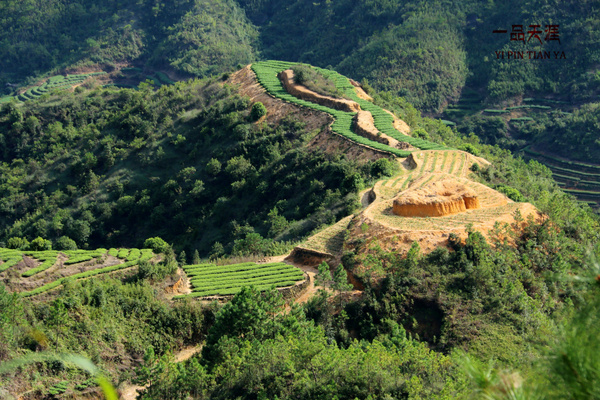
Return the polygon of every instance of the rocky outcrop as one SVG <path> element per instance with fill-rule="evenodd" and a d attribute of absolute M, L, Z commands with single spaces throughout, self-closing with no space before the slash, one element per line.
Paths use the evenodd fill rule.
<path fill-rule="evenodd" d="M 480 203 L 475 191 L 453 180 L 441 180 L 416 189 L 406 191 L 393 201 L 393 213 L 400 216 L 409 217 L 437 217 L 464 212 L 470 209 L 475 209 L 480 208 Z"/>
<path fill-rule="evenodd" d="M 317 266 L 323 262 L 326 261 L 326 262 L 331 261 L 334 257 L 332 254 L 318 251 L 297 246 L 292 251 L 285 260 L 295 263 L 311 266 Z"/>
<path fill-rule="evenodd" d="M 172 285 L 166 287 L 165 290 L 166 293 L 174 293 L 172 294 L 178 293 L 180 292 L 184 285 L 183 277 L 180 276 L 178 280 Z"/>
<path fill-rule="evenodd" d="M 358 112 L 360 108 L 359 104 L 354 101 L 346 99 L 339 99 L 329 96 L 321 95 L 309 89 L 302 85 L 296 84 L 294 81 L 294 72 L 290 69 L 279 73 L 278 76 L 286 90 L 292 95 L 298 98 L 338 110 L 349 112 Z"/>

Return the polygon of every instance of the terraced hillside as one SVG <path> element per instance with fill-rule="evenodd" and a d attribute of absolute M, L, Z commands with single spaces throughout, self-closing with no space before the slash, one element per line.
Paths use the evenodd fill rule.
<path fill-rule="evenodd" d="M 196 297 L 229 296 L 237 293 L 245 286 L 252 286 L 261 291 L 267 290 L 272 287 L 281 288 L 293 286 L 306 279 L 303 271 L 291 265 L 281 262 L 259 264 L 252 262 L 217 266 L 211 263 L 184 266 L 183 268 L 192 285 L 192 293 L 178 296 L 175 298 Z"/>
<path fill-rule="evenodd" d="M 76 74 L 54 75 L 44 80 L 41 84 L 29 87 L 20 94 L 5 96 L 0 98 L 0 104 L 8 102 L 15 98 L 20 101 L 24 102 L 36 99 L 43 95 L 59 90 L 70 90 L 85 83 L 89 78 L 98 77 L 101 83 L 104 87 L 135 88 L 142 82 L 149 82 L 156 87 L 176 83 L 163 72 L 144 72 L 142 69 L 134 67 L 125 67 L 108 73 L 103 71 Z M 19 92 L 23 89 L 18 89 Z"/>
<path fill-rule="evenodd" d="M 336 119 L 330 127 L 333 132 L 362 145 L 377 149 L 401 157 L 407 157 L 412 151 L 398 149 L 366 138 L 357 134 L 352 128 L 352 120 L 356 112 L 344 111 L 298 98 L 286 91 L 277 74 L 291 68 L 298 63 L 279 61 L 264 61 L 252 64 L 252 68 L 258 81 L 268 93 L 281 100 L 327 113 Z M 360 109 L 372 113 L 375 127 L 379 132 L 416 148 L 424 150 L 443 150 L 447 147 L 421 139 L 409 136 L 396 129 L 394 125 L 394 116 L 371 102 L 359 96 L 348 78 L 341 75 L 334 71 L 312 67 L 335 83 L 336 87 L 346 98 L 358 103 Z"/>
<path fill-rule="evenodd" d="M 454 150 L 401 133 L 393 115 L 370 102 L 367 96 L 361 95 L 347 78 L 333 71 L 312 67 L 334 83 L 337 89 L 344 96 L 339 105 L 333 104 L 335 99 L 314 93 L 311 97 L 305 87 L 291 87 L 290 71 L 296 64 L 279 61 L 269 61 L 252 64 L 252 68 L 258 81 L 269 94 L 284 101 L 327 113 L 335 119 L 331 126 L 332 131 L 360 145 L 374 148 L 396 156 L 401 171 L 391 178 L 377 182 L 366 196 L 365 208 L 359 215 L 349 216 L 312 236 L 294 250 L 291 256 L 295 259 L 340 258 L 345 247 L 351 248 L 357 243 L 375 241 L 390 250 L 406 252 L 416 240 L 424 251 L 431 251 L 440 246 L 447 246 L 450 232 L 464 239 L 469 229 L 477 230 L 486 235 L 498 224 L 510 224 L 530 216 L 540 218 L 538 211 L 530 203 L 515 203 L 503 194 L 468 178 L 473 164 L 484 166 L 490 163 L 463 151 Z M 392 202 L 406 193 L 441 181 L 450 182 L 476 194 L 479 207 L 454 214 L 433 217 L 404 217 L 392 213 Z M 371 112 L 376 130 L 413 148 L 399 149 L 371 140 L 354 132 L 352 121 L 357 109 Z M 348 108 L 352 111 L 342 111 Z"/>
<path fill-rule="evenodd" d="M 377 182 L 367 195 L 371 200 L 361 213 L 341 221 L 337 224 L 316 234 L 300 245 L 297 249 L 329 253 L 334 257 L 341 257 L 343 250 L 352 249 L 362 242 L 363 249 L 368 249 L 368 243 L 376 241 L 378 245 L 389 250 L 407 252 L 413 242 L 418 242 L 422 251 L 429 252 L 440 246 L 447 246 L 450 232 L 464 239 L 468 229 L 479 231 L 487 236 L 497 223 L 513 224 L 519 218 L 526 220 L 530 215 L 536 218 L 540 217 L 535 207 L 528 203 L 516 203 L 497 191 L 469 179 L 470 168 L 475 162 L 481 166 L 490 164 L 485 160 L 462 151 L 422 151 L 412 153 L 409 158 L 397 160 L 401 167 L 400 172 L 394 176 Z M 394 214 L 392 208 L 393 199 L 401 197 L 409 190 L 423 187 L 442 180 L 455 182 L 472 190 L 477 194 L 480 208 L 458 213 L 436 217 L 404 217 Z M 347 229 L 349 233 L 343 233 Z"/>
<path fill-rule="evenodd" d="M 486 236 L 496 223 L 514 223 L 517 210 L 525 220 L 530 215 L 537 216 L 537 210 L 529 203 L 514 203 L 504 195 L 486 186 L 468 179 L 470 168 L 475 162 L 482 165 L 488 162 L 464 152 L 456 151 L 444 152 L 432 151 L 413 153 L 411 163 L 403 163 L 401 172 L 390 179 L 378 182 L 373 189 L 375 199 L 351 224 L 351 235 L 354 239 L 361 238 L 368 240 L 376 238 L 387 247 L 400 251 L 406 251 L 415 240 L 419 243 L 423 251 L 433 251 L 436 247 L 447 245 L 448 235 L 452 233 L 464 238 L 468 229 L 478 230 Z M 473 190 L 477 194 L 480 208 L 458 213 L 436 217 L 403 217 L 392 213 L 393 198 L 400 197 L 409 189 L 419 188 L 440 180 L 449 180 Z"/>
<path fill-rule="evenodd" d="M 600 211 L 600 165 L 569 160 L 536 151 L 526 147 L 525 152 L 526 156 L 535 160 L 545 165 L 552 171 L 553 177 L 558 183 L 562 190 L 577 197 L 577 199 L 588 204 L 598 211 Z"/>
<path fill-rule="evenodd" d="M 11 291 L 17 292 L 24 297 L 35 296 L 61 286 L 65 282 L 114 272 L 137 266 L 140 262 L 151 260 L 155 256 L 151 249 L 109 249 L 54 251 L 24 251 L 0 248 L 0 278 Z"/>
<path fill-rule="evenodd" d="M 72 88 L 81 84 L 90 77 L 102 75 L 106 75 L 106 72 L 93 72 L 91 73 L 77 74 L 65 75 L 67 76 L 59 75 L 53 76 L 49 78 L 40 85 L 31 87 L 24 92 L 16 96 L 17 99 L 21 101 L 26 101 L 35 99 L 45 94 L 55 90 Z M 0 102 L 9 102 L 12 96 L 6 96 L 1 99 Z"/>

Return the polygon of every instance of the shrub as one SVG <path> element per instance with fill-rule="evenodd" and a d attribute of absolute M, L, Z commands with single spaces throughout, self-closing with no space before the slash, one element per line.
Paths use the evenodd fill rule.
<path fill-rule="evenodd" d="M 7 248 L 12 249 L 19 249 L 23 250 L 29 247 L 29 241 L 25 238 L 16 237 L 12 237 L 8 239 L 7 244 Z"/>
<path fill-rule="evenodd" d="M 526 201 L 525 197 L 522 195 L 518 189 L 505 185 L 498 185 L 495 189 L 500 192 L 504 194 L 512 200 L 516 202 L 522 202 Z"/>
<path fill-rule="evenodd" d="M 30 244 L 28 249 L 32 251 L 40 251 L 51 250 L 52 248 L 52 242 L 49 240 L 44 239 L 40 237 L 35 238 Z"/>
<path fill-rule="evenodd" d="M 77 250 L 77 245 L 75 241 L 70 238 L 66 236 L 63 236 L 56 240 L 54 248 L 55 247 L 56 250 Z"/>
<path fill-rule="evenodd" d="M 472 144 L 468 143 L 461 147 L 461 150 L 465 151 L 475 156 L 478 156 L 479 154 L 478 150 Z"/>
<path fill-rule="evenodd" d="M 373 178 L 378 179 L 383 176 L 392 176 L 398 170 L 397 164 L 390 160 L 386 158 L 382 158 L 377 160 L 371 164 L 371 169 L 370 173 Z"/>
<path fill-rule="evenodd" d="M 255 102 L 252 107 L 251 114 L 251 116 L 252 120 L 256 121 L 267 114 L 267 110 L 263 103 L 261 102 Z"/>
<path fill-rule="evenodd" d="M 159 237 L 154 237 L 152 238 L 148 238 L 144 243 L 144 247 L 147 248 L 152 249 L 154 253 L 163 253 L 165 254 L 171 251 L 171 247 L 169 244 Z"/>

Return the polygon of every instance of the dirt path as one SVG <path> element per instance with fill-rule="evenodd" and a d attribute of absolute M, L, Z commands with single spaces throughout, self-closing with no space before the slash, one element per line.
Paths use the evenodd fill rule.
<path fill-rule="evenodd" d="M 318 272 L 315 268 L 301 265 L 299 263 L 294 265 L 300 268 L 306 272 L 309 278 L 309 284 L 304 293 L 295 300 L 295 302 L 300 304 L 305 303 L 316 293 L 319 287 L 315 286 L 315 277 Z"/>
<path fill-rule="evenodd" d="M 309 278 L 309 284 L 305 291 L 294 301 L 297 303 L 304 303 L 308 301 L 319 289 L 323 288 L 315 285 L 315 275 L 319 272 L 316 268 L 302 264 L 287 261 L 292 265 L 306 272 Z M 267 262 L 283 262 L 284 260 L 289 254 L 277 256 L 267 258 Z"/>
<path fill-rule="evenodd" d="M 119 390 L 120 396 L 120 400 L 136 400 L 140 390 L 145 389 L 148 385 L 141 386 L 128 383 L 124 383 Z M 197 346 L 187 347 L 174 354 L 173 358 L 173 362 L 178 363 L 186 360 L 190 358 L 201 351 L 202 345 Z"/>

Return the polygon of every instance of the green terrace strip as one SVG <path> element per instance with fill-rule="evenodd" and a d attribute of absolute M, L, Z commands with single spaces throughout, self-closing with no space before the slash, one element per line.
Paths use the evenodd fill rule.
<path fill-rule="evenodd" d="M 258 81 L 268 93 L 282 100 L 324 112 L 333 116 L 335 120 L 331 126 L 332 131 L 344 137 L 360 144 L 393 154 L 402 157 L 407 157 L 412 152 L 394 148 L 368 139 L 352 132 L 352 118 L 357 113 L 341 111 L 297 98 L 287 92 L 276 74 L 299 64 L 288 62 L 270 60 L 252 64 L 251 68 L 255 72 Z M 393 127 L 393 117 L 378 106 L 357 96 L 352 85 L 347 78 L 334 71 L 312 67 L 326 76 L 335 81 L 337 89 L 343 92 L 345 96 L 358 103 L 363 110 L 370 111 L 373 116 L 375 126 L 379 131 L 400 141 L 408 143 L 422 150 L 443 150 L 448 148 L 425 140 L 404 135 Z"/>
<path fill-rule="evenodd" d="M 519 106 L 506 107 L 506 110 L 521 109 L 543 109 L 545 110 L 553 108 L 551 106 L 537 105 L 521 105 Z"/>
<path fill-rule="evenodd" d="M 165 73 L 161 72 L 156 72 L 155 75 L 163 84 L 174 84 L 175 82 L 168 77 Z"/>
<path fill-rule="evenodd" d="M 583 162 L 573 161 L 560 158 L 551 155 L 545 154 L 540 153 L 533 150 L 529 147 L 523 149 L 524 152 L 534 156 L 541 157 L 545 159 L 550 160 L 557 163 L 569 166 L 583 167 L 595 170 L 596 172 L 600 172 L 600 165 L 590 164 Z"/>
<path fill-rule="evenodd" d="M 137 260 L 139 257 L 140 259 L 141 252 L 139 249 L 131 249 L 131 250 L 127 256 L 126 259 L 126 261 L 130 261 Z"/>
<path fill-rule="evenodd" d="M 293 266 L 280 262 L 261 264 L 248 262 L 221 266 L 210 264 L 187 265 L 182 267 L 190 278 L 193 294 L 176 296 L 174 298 L 193 297 L 202 297 L 220 295 L 231 295 L 237 293 L 244 286 L 254 286 L 259 290 L 266 290 L 272 287 L 282 287 L 291 286 L 305 279 L 304 272 Z"/>
<path fill-rule="evenodd" d="M 491 109 L 484 109 L 484 112 L 491 113 L 509 113 L 509 111 L 507 110 Z"/>
<path fill-rule="evenodd" d="M 87 278 L 93 276 L 112 272 L 132 267 L 141 262 L 150 260 L 154 255 L 151 249 L 142 249 L 144 250 L 135 249 L 139 255 L 139 258 L 135 260 L 127 261 L 123 263 L 90 270 L 61 278 L 42 286 L 29 291 L 20 292 L 19 295 L 23 297 L 28 297 L 37 295 L 58 287 L 64 283 L 70 281 Z M 106 253 L 106 249 L 99 249 L 95 251 L 89 251 L 90 254 Z"/>
<path fill-rule="evenodd" d="M 63 251 L 65 252 L 63 253 L 69 257 L 65 262 L 64 260 L 64 265 L 70 265 L 88 261 L 94 259 L 98 258 L 107 253 L 106 249 L 101 248 L 94 251 L 78 250 Z"/>
<path fill-rule="evenodd" d="M 565 101 L 552 100 L 548 99 L 532 98 L 524 98 L 523 101 L 526 102 L 530 102 L 534 101 L 551 103 L 556 104 L 570 104 L 569 102 Z"/>
<path fill-rule="evenodd" d="M 65 88 L 69 88 L 73 86 L 84 82 L 89 77 L 106 74 L 106 72 L 94 72 L 96 73 L 78 74 L 64 76 L 60 75 L 50 77 L 40 86 L 30 88 L 23 93 L 17 96 L 18 100 L 25 101 L 32 100 L 37 98 L 44 94 L 56 89 Z"/>
<path fill-rule="evenodd" d="M 58 251 L 29 251 L 24 253 L 24 254 L 43 262 L 37 267 L 31 269 L 26 271 L 21 275 L 24 277 L 30 277 L 38 273 L 46 270 L 53 266 L 56 262 L 58 254 Z"/>
<path fill-rule="evenodd" d="M 118 253 L 118 249 L 114 248 L 110 248 L 112 249 L 109 249 L 108 253 L 110 256 L 117 257 Z"/>
<path fill-rule="evenodd" d="M 5 249 L 0 249 L 0 260 L 4 261 L 0 266 L 0 273 L 12 267 L 22 261 L 22 254 L 19 250 Z"/>
<path fill-rule="evenodd" d="M 290 273 L 290 269 L 283 267 L 276 267 L 274 268 L 265 268 L 258 271 L 244 271 L 240 273 L 236 273 L 235 276 L 236 279 L 245 279 L 263 277 L 269 276 L 273 276 Z M 191 279 L 191 282 L 196 286 L 197 286 L 209 283 L 214 283 L 230 281 L 232 279 L 228 276 L 224 276 L 220 274 L 215 273 L 214 275 L 203 276 L 196 278 Z M 298 271 L 294 271 L 295 274 Z"/>
<path fill-rule="evenodd" d="M 389 136 L 399 141 L 405 142 L 422 150 L 447 150 L 448 148 L 444 146 L 418 138 L 405 135 L 394 128 L 393 124 L 394 120 L 393 116 L 380 107 L 369 101 L 358 97 L 355 88 L 350 82 L 348 78 L 335 71 L 314 67 L 312 67 L 336 83 L 336 88 L 344 93 L 346 97 L 358 103 L 362 110 L 369 111 L 372 115 L 374 119 L 374 125 L 380 132 Z"/>
<path fill-rule="evenodd" d="M 120 249 L 117 255 L 118 258 L 123 259 L 127 258 L 128 255 L 130 251 L 129 249 Z"/>

